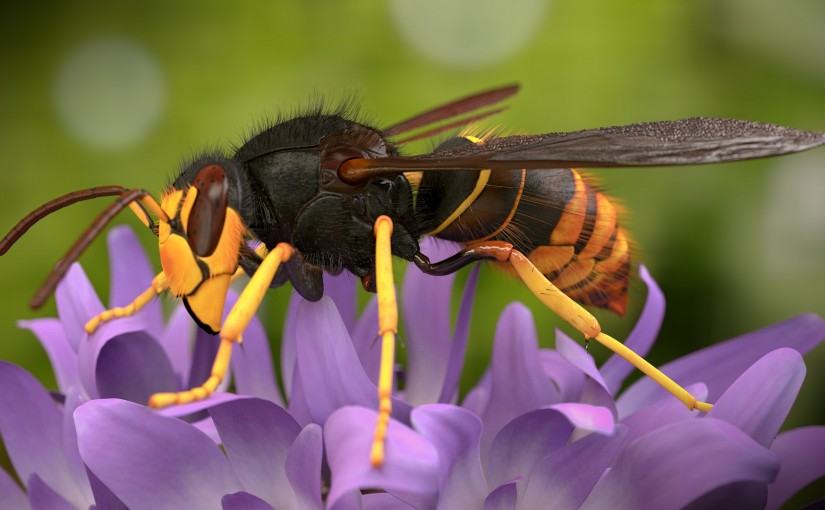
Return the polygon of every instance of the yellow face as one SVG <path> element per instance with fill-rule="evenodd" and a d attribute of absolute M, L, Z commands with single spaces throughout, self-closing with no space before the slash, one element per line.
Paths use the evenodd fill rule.
<path fill-rule="evenodd" d="M 201 257 L 194 253 L 186 236 L 190 214 L 198 192 L 194 186 L 184 190 L 172 190 L 162 196 L 161 206 L 170 221 L 159 221 L 158 230 L 159 247 L 161 263 L 172 294 L 183 299 L 190 313 L 201 326 L 206 326 L 213 333 L 220 332 L 223 307 L 231 278 L 238 267 L 239 251 L 245 235 L 246 229 L 238 213 L 228 206 L 223 226 L 216 248 L 209 256 Z"/>

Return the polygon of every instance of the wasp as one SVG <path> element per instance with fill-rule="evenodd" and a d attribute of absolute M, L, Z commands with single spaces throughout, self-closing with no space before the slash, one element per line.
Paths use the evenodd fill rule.
<path fill-rule="evenodd" d="M 825 134 L 739 120 L 698 118 L 592 129 L 574 132 L 507 136 L 461 134 L 449 138 L 430 153 L 403 155 L 405 143 L 465 127 L 502 110 L 499 103 L 516 93 L 518 86 L 510 85 L 449 102 L 382 130 L 339 112 L 314 111 L 272 124 L 249 138 L 232 153 L 206 152 L 187 163 L 157 201 L 147 190 L 106 186 L 76 191 L 50 201 L 26 216 L 0 242 L 2 255 L 36 222 L 48 214 L 79 201 L 106 196 L 117 196 L 68 250 L 31 301 L 33 308 L 43 304 L 74 261 L 116 215 L 127 207 L 157 236 L 162 270 L 147 289 L 127 306 L 104 311 L 85 325 L 90 334 L 103 322 L 133 314 L 163 291 L 181 299 L 197 325 L 222 339 L 210 376 L 201 386 L 183 392 L 153 394 L 148 403 L 155 408 L 207 398 L 225 376 L 233 342 L 238 342 L 268 289 L 289 283 L 306 300 L 317 301 L 324 295 L 322 274 L 348 271 L 359 277 L 365 290 L 378 293 L 382 361 L 379 379 L 379 414 L 371 456 L 374 466 L 383 462 L 383 441 L 389 424 L 397 309 L 391 262 L 392 255 L 412 262 L 427 274 L 446 275 L 474 262 L 491 261 L 513 272 L 549 308 L 583 334 L 602 343 L 646 373 L 692 409 L 707 411 L 712 404 L 699 401 L 624 345 L 601 331 L 598 321 L 582 306 L 604 308 L 620 314 L 625 312 L 631 261 L 628 238 L 612 201 L 575 168 L 691 165 L 732 161 L 797 152 L 825 144 Z M 446 260 L 430 261 L 418 248 L 423 235 L 459 242 L 464 247 Z M 220 322 L 231 279 L 243 273 L 251 278 L 224 322 Z"/>

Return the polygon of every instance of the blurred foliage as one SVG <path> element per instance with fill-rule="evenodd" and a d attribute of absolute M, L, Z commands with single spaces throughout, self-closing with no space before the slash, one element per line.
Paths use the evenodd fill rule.
<path fill-rule="evenodd" d="M 495 2 L 462 2 L 463 9 L 439 9 L 437 3 L 421 2 L 417 18 L 401 2 L 306 0 L 255 2 L 76 1 L 72 2 L 13 2 L 0 8 L 0 144 L 3 164 L 0 228 L 6 229 L 36 206 L 67 191 L 108 183 L 160 192 L 181 161 L 204 147 L 231 147 L 256 125 L 308 102 L 317 92 L 335 99 L 356 94 L 364 117 L 380 126 L 448 100 L 516 80 L 523 90 L 494 122 L 508 132 L 558 131 L 693 116 L 734 117 L 825 131 L 825 10 L 818 0 L 795 0 L 787 4 L 762 0 L 643 0 L 631 3 L 606 0 L 558 0 L 523 11 L 511 2 L 507 16 L 483 15 Z M 825 149 L 813 153 L 773 160 L 695 168 L 611 170 L 592 172 L 625 207 L 640 259 L 650 268 L 669 300 L 664 329 L 649 359 L 658 365 L 692 350 L 806 312 L 825 314 L 825 214 L 815 215 L 825 186 Z M 15 328 L 16 319 L 55 315 L 53 300 L 41 311 L 31 312 L 26 303 L 49 270 L 107 200 L 70 207 L 38 225 L 0 261 L 1 358 L 23 365 L 49 384 L 54 382 L 45 355 L 31 334 Z M 509 300 L 519 299 L 533 308 L 542 343 L 550 344 L 556 322 L 519 283 L 485 266 L 479 287 L 469 364 L 486 367 L 497 316 Z M 121 40 L 141 50 L 160 77 L 160 88 L 142 96 L 127 66 L 106 65 L 101 74 L 70 68 L 80 48 Z M 825 348 L 808 356 L 809 378 L 788 425 L 822 422 Z M 104 134 L 144 122 L 146 128 L 120 144 L 91 143 L 72 130 L 73 122 L 94 123 L 101 119 Z M 105 242 L 99 241 L 81 258 L 88 275 L 103 296 L 107 287 Z M 629 314 L 622 318 L 599 312 L 606 330 L 623 339 L 631 329 L 645 293 L 637 281 Z M 289 290 L 273 291 L 263 306 L 273 341 L 277 343 Z M 443 47 L 447 61 L 416 48 L 409 31 Z M 106 81 L 105 71 L 116 68 L 123 89 Z M 158 108 L 156 118 L 134 120 L 149 108 Z M 156 258 L 151 235 L 142 233 L 148 250 Z M 466 374 L 464 388 L 479 376 L 477 371 Z M 511 36 L 521 29 L 530 33 L 514 43 Z M 517 18 L 522 11 L 533 17 L 531 24 Z M 119 221 L 140 225 L 127 213 Z M 488 50 L 506 44 L 507 53 Z M 436 23 L 444 14 L 452 23 Z"/>

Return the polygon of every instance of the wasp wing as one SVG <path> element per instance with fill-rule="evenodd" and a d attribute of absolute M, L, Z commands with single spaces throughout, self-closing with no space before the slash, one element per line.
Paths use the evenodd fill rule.
<path fill-rule="evenodd" d="M 496 169 L 574 167 L 623 167 L 687 165 L 735 161 L 798 152 L 825 144 L 825 134 L 754 122 L 729 119 L 701 118 L 691 118 L 673 121 L 652 122 L 563 133 L 511 136 L 492 139 L 479 144 L 456 147 L 417 156 L 353 160 L 341 167 L 342 179 L 353 182 L 377 175 L 385 175 L 401 171 L 482 168 Z"/>
<path fill-rule="evenodd" d="M 393 136 L 405 133 L 462 115 L 489 106 L 496 104 L 514 95 L 519 90 L 519 85 L 514 84 L 479 93 L 443 104 L 391 126 L 384 130 L 384 135 Z M 480 113 L 464 119 L 459 119 L 446 126 L 433 129 L 424 134 L 417 135 L 406 140 L 422 138 L 475 121 L 476 121 L 499 112 L 504 108 L 500 108 L 491 111 Z"/>

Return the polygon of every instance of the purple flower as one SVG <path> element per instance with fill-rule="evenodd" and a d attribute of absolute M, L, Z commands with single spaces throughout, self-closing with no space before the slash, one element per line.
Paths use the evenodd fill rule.
<path fill-rule="evenodd" d="M 183 305 L 176 306 L 168 323 L 164 321 L 161 302 L 156 299 L 132 316 L 103 323 L 95 333 L 88 335 L 84 329 L 85 323 L 104 309 L 81 267 L 75 263 L 57 288 L 56 299 L 59 317 L 20 321 L 20 327 L 31 330 L 42 344 L 50 359 L 61 394 L 68 394 L 74 390 L 84 399 L 119 398 L 142 404 L 155 392 L 180 391 L 202 383 L 209 375 L 219 339 L 195 328 Z M 149 286 L 154 275 L 152 267 L 133 231 L 128 226 L 112 228 L 107 237 L 111 272 L 110 307 L 126 305 Z M 244 336 L 244 345 L 234 348 L 232 368 L 235 374 L 235 385 L 238 393 L 255 396 L 282 403 L 273 372 L 268 341 L 260 321 L 254 318 Z M 227 299 L 226 314 L 238 298 L 233 291 Z M 219 400 L 227 398 L 219 394 L 212 398 Z M 228 378 L 220 388 L 225 388 L 229 382 Z"/>
<path fill-rule="evenodd" d="M 208 417 L 194 425 L 121 398 L 103 398 L 80 404 L 84 397 L 105 397 L 97 378 L 97 395 L 84 383 L 59 382 L 68 399 L 61 407 L 24 370 L 0 362 L 0 430 L 27 495 L 4 473 L 0 475 L 0 498 L 19 508 L 87 508 L 93 501 L 97 508 L 334 508 L 605 508 L 755 507 L 776 508 L 802 487 L 825 474 L 825 427 L 810 427 L 777 434 L 801 386 L 805 371 L 801 356 L 825 338 L 825 322 L 814 316 L 802 316 L 683 357 L 662 369 L 696 394 L 717 404 L 709 414 L 692 413 L 646 378 L 617 393 L 632 368 L 615 356 L 599 367 L 582 347 L 558 331 L 556 350 L 539 349 L 531 315 L 521 304 L 510 304 L 500 316 L 491 366 L 476 386 L 459 402 L 458 381 L 464 359 L 477 271 L 468 278 L 455 328 L 450 328 L 449 299 L 454 279 L 429 277 L 410 267 L 401 293 L 404 316 L 428 319 L 406 321 L 407 366 L 396 394 L 383 467 L 374 469 L 368 459 L 375 419 L 378 348 L 374 299 L 359 317 L 355 308 L 356 281 L 350 275 L 326 279 L 328 296 L 316 304 L 293 298 L 284 333 L 281 372 L 288 406 L 264 395 L 202 405 Z M 646 307 L 627 343 L 644 355 L 656 338 L 665 308 L 661 293 L 643 267 L 641 274 L 649 289 Z M 448 247 L 424 244 L 434 258 Z M 262 378 L 275 378 L 269 366 Z"/>

